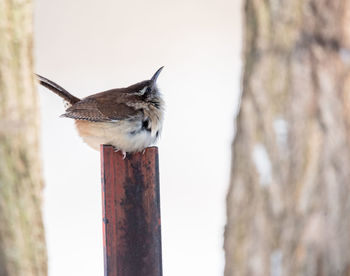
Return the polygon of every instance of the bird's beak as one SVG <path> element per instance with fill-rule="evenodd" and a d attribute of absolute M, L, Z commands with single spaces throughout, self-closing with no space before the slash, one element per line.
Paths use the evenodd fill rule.
<path fill-rule="evenodd" d="M 163 65 L 162 67 L 160 67 L 152 77 L 151 80 L 153 86 L 155 85 L 158 77 L 160 73 L 164 67 Z"/>

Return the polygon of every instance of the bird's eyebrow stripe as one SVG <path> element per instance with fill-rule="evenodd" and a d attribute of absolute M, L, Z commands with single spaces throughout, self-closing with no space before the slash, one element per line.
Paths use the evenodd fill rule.
<path fill-rule="evenodd" d="M 147 87 L 146 85 L 144 88 L 139 91 L 139 93 L 143 95 L 146 91 Z"/>

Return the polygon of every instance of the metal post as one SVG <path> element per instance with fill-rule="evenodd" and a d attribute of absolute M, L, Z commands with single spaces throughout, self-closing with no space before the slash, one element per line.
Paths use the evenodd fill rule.
<path fill-rule="evenodd" d="M 103 227 L 104 255 L 104 276 L 162 276 L 161 237 L 160 209 L 159 186 L 159 176 L 158 151 L 157 147 L 147 148 L 144 153 L 139 153 L 127 154 L 125 160 L 120 152 L 115 152 L 112 146 L 101 145 L 102 185 Z"/>

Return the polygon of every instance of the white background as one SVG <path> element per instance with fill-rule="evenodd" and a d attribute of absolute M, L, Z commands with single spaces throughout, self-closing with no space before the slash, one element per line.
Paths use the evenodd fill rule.
<path fill-rule="evenodd" d="M 78 0 L 72 1 L 36 0 L 35 17 L 35 53 L 37 73 L 55 81 L 78 97 L 82 97 L 111 88 L 127 86 L 150 77 L 161 65 L 165 67 L 158 80 L 167 105 L 164 129 L 159 145 L 160 155 L 163 260 L 164 276 L 222 275 L 224 266 L 223 235 L 225 220 L 225 198 L 228 185 L 231 154 L 230 149 L 233 133 L 233 119 L 239 102 L 240 88 L 241 7 L 240 0 L 190 0 L 164 1 L 148 0 L 117 1 L 107 0 L 100 1 Z M 45 183 L 46 181 L 44 212 L 48 246 L 50 276 L 98 276 L 103 275 L 100 176 L 100 165 L 99 154 L 83 143 L 76 133 L 72 120 L 59 118 L 64 111 L 61 99 L 44 88 L 40 88 L 42 115 L 42 147 Z"/>

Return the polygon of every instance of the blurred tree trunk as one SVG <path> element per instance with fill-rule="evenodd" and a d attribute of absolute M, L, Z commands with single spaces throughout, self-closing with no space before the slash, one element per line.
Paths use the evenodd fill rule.
<path fill-rule="evenodd" d="M 43 181 L 41 175 L 41 167 L 39 155 L 38 136 L 38 104 L 33 75 L 32 38 L 32 3 L 28 0 L 0 0 L 0 276 L 38 276 L 47 275 L 46 250 L 41 210 Z"/>
<path fill-rule="evenodd" d="M 243 93 L 240 110 L 237 120 L 237 132 L 232 148 L 233 156 L 231 180 L 227 201 L 227 223 L 225 232 L 226 276 L 259 275 L 285 276 L 304 275 L 350 275 L 350 94 L 350 1 L 312 0 L 294 0 L 276 1 L 244 0 L 245 21 Z"/>

